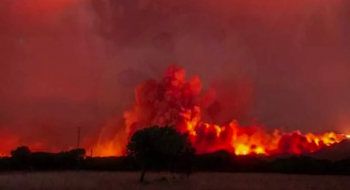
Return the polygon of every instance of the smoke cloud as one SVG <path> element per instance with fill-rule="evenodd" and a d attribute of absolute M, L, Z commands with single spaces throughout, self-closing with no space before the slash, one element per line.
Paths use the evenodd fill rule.
<path fill-rule="evenodd" d="M 254 118 L 268 126 L 281 127 L 289 131 L 297 129 L 304 131 L 322 132 L 330 130 L 344 132 L 349 132 L 349 99 L 350 91 L 348 87 L 349 74 L 350 27 L 347 20 L 350 15 L 350 4 L 344 0 L 327 1 L 321 0 L 287 0 L 281 1 L 269 0 L 258 2 L 251 0 L 204 1 L 192 0 L 169 1 L 143 0 L 126 1 L 118 0 L 84 0 L 47 1 L 41 0 L 3 0 L 0 10 L 0 86 L 0 136 L 7 140 L 1 148 L 0 152 L 7 152 L 14 146 L 21 144 L 32 144 L 35 149 L 55 150 L 68 149 L 76 145 L 76 132 L 78 127 L 82 128 L 82 145 L 89 148 L 109 139 L 115 139 L 115 144 L 110 145 L 112 150 L 119 146 L 118 141 L 126 137 L 115 135 L 124 129 L 123 112 L 133 105 L 135 87 L 150 78 L 160 79 L 162 73 L 170 64 L 178 63 L 187 71 L 189 76 L 198 75 L 202 81 L 203 90 L 209 92 L 207 99 L 211 100 L 208 113 L 204 113 L 203 120 L 223 124 L 237 118 L 242 124 L 250 123 Z"/>

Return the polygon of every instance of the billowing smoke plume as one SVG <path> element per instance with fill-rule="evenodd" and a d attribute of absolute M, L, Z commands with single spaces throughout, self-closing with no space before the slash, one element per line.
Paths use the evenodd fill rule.
<path fill-rule="evenodd" d="M 336 134 L 332 132 L 321 135 L 316 135 L 309 133 L 304 135 L 297 131 L 292 133 L 285 133 L 279 130 L 275 130 L 271 132 L 265 131 L 264 127 L 255 123 L 247 127 L 240 127 L 237 121 L 233 121 L 225 125 L 221 126 L 204 122 L 201 118 L 201 110 L 205 109 L 204 105 L 206 100 L 202 98 L 206 96 L 201 93 L 201 82 L 198 77 L 194 77 L 189 80 L 186 79 L 185 70 L 176 66 L 172 66 L 167 69 L 160 81 L 154 80 L 150 80 L 138 86 L 135 92 L 135 104 L 132 110 L 126 111 L 124 115 L 126 123 L 126 134 L 131 135 L 136 131 L 143 128 L 151 126 L 172 126 L 182 133 L 188 132 L 198 153 L 205 153 L 225 149 L 239 155 L 254 154 L 266 154 L 268 155 L 282 153 L 300 154 L 313 152 L 322 148 L 342 141 L 345 136 L 340 134 Z"/>
<path fill-rule="evenodd" d="M 198 120 L 200 115 L 199 110 L 195 107 L 200 104 L 201 83 L 197 76 L 187 82 L 185 77 L 185 71 L 182 69 L 174 66 L 170 68 L 165 72 L 161 82 L 155 80 L 151 80 L 137 87 L 135 94 L 135 105 L 132 110 L 125 112 L 124 116 L 126 121 L 127 132 L 131 134 L 144 127 L 153 126 L 176 126 L 184 121 L 185 117 L 189 116 L 185 121 L 191 121 Z"/>
<path fill-rule="evenodd" d="M 200 108 L 201 121 L 225 125 L 236 117 L 244 127 L 256 117 L 268 126 L 280 126 L 289 131 L 296 129 L 319 132 L 330 130 L 348 132 L 350 92 L 348 87 L 349 71 L 350 28 L 348 23 L 350 3 L 346 0 L 263 0 L 229 0 L 225 1 L 201 0 L 2 0 L 0 8 L 0 118 L 1 152 L 7 153 L 15 146 L 26 144 L 38 150 L 64 150 L 76 146 L 77 128 L 81 128 L 81 146 L 93 150 L 93 155 L 101 155 L 104 150 L 109 150 L 107 155 L 115 155 L 123 150 L 126 139 L 123 112 L 133 105 L 134 88 L 143 81 L 152 78 L 159 80 L 169 63 L 179 63 L 191 75 L 198 74 L 205 94 L 195 101 Z"/>

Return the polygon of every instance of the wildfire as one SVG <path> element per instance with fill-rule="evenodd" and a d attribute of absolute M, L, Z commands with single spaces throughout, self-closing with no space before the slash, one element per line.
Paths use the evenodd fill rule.
<path fill-rule="evenodd" d="M 167 69 L 161 81 L 151 80 L 139 86 L 135 92 L 135 104 L 133 109 L 126 111 L 124 115 L 129 136 L 133 134 L 136 130 L 150 126 L 174 126 L 179 132 L 188 132 L 191 140 L 198 153 L 207 153 L 222 149 L 227 150 L 237 155 L 261 154 L 266 155 L 286 153 L 297 154 L 310 153 L 339 142 L 346 138 L 350 138 L 350 135 L 342 135 L 331 132 L 319 135 L 309 133 L 303 134 L 298 131 L 290 133 L 285 133 L 279 130 L 274 130 L 270 132 L 264 130 L 264 127 L 255 123 L 249 126 L 241 127 L 236 120 L 222 126 L 201 121 L 201 110 L 203 109 L 201 97 L 205 97 L 201 92 L 201 83 L 198 77 L 194 77 L 188 81 L 186 80 L 185 71 L 181 68 L 175 66 Z"/>
<path fill-rule="evenodd" d="M 137 87 L 135 91 L 135 103 L 132 109 L 128 110 L 124 113 L 125 133 L 129 137 L 136 131 L 143 128 L 151 126 L 173 126 L 179 131 L 183 133 L 187 132 L 193 145 L 196 149 L 197 153 L 208 153 L 224 149 L 238 155 L 249 155 L 254 154 L 258 155 L 289 154 L 298 154 L 311 153 L 326 147 L 328 147 L 340 142 L 345 139 L 350 139 L 350 134 L 339 134 L 332 132 L 321 134 L 308 133 L 304 134 L 299 131 L 287 133 L 277 129 L 273 130 L 265 130 L 264 126 L 256 122 L 248 126 L 240 126 L 238 121 L 234 120 L 224 125 L 219 125 L 206 122 L 202 120 L 203 110 L 208 109 L 208 105 L 216 100 L 210 100 L 209 96 L 201 92 L 201 83 L 198 77 L 194 77 L 190 80 L 186 80 L 185 71 L 178 67 L 170 67 L 166 71 L 162 80 L 158 81 L 153 79 L 146 82 Z M 125 138 L 122 131 L 107 130 L 107 128 L 123 125 L 122 121 L 114 120 L 107 125 L 106 130 L 101 132 L 97 145 L 92 147 L 93 151 L 90 153 L 94 156 L 119 156 L 125 154 L 125 145 L 128 138 Z M 7 131 L 1 131 L 0 136 L 4 140 L 0 147 L 1 153 L 9 154 L 10 150 L 21 144 L 19 139 L 14 135 Z M 59 151 L 56 149 L 47 149 L 44 143 L 32 143 L 28 146 L 33 150 L 46 150 Z M 111 136 L 111 139 L 106 139 L 106 136 Z"/>

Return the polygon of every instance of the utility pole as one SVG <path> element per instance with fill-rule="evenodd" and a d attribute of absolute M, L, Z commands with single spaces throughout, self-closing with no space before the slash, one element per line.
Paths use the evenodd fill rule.
<path fill-rule="evenodd" d="M 80 137 L 81 129 L 82 128 L 78 127 L 77 134 L 77 149 L 81 148 L 80 147 Z"/>

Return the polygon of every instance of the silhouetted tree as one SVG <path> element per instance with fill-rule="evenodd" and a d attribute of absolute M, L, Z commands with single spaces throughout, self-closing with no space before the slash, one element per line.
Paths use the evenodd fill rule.
<path fill-rule="evenodd" d="M 21 159 L 19 160 L 27 159 L 29 158 L 31 153 L 30 149 L 26 146 L 21 146 L 15 149 L 16 150 L 11 151 L 11 157 L 15 159 Z"/>
<path fill-rule="evenodd" d="M 140 178 L 140 182 L 143 182 L 146 171 L 151 164 L 156 162 L 163 163 L 169 163 L 173 164 L 176 158 L 180 158 L 182 156 L 189 156 L 189 154 L 193 149 L 190 142 L 187 134 L 182 134 L 171 127 L 160 127 L 156 126 L 154 127 L 146 128 L 135 132 L 132 136 L 127 146 L 128 155 L 135 158 L 141 163 L 142 169 Z"/>
<path fill-rule="evenodd" d="M 79 169 L 81 164 L 84 159 L 86 154 L 86 150 L 84 149 L 78 148 L 80 149 L 74 149 L 72 150 L 67 153 L 72 161 L 72 164 L 78 169 Z"/>
<path fill-rule="evenodd" d="M 86 150 L 81 148 L 77 149 L 74 149 L 69 151 L 68 154 L 69 156 L 75 160 L 83 160 L 86 154 Z"/>
<path fill-rule="evenodd" d="M 11 157 L 14 163 L 13 163 L 17 169 L 26 169 L 30 168 L 30 161 L 31 153 L 30 149 L 26 146 L 21 146 L 15 149 L 16 150 L 11 151 Z"/>

